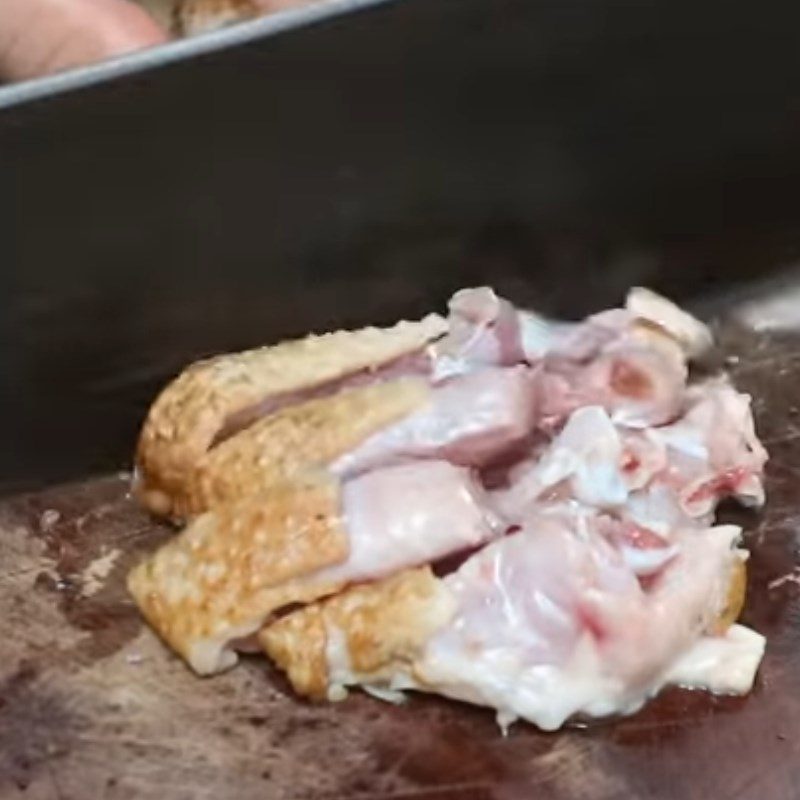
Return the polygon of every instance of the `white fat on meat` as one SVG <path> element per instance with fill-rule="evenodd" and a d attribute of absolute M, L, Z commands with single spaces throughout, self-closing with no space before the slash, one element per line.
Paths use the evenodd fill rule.
<path fill-rule="evenodd" d="M 638 320 L 655 326 L 675 340 L 690 359 L 699 357 L 713 346 L 713 337 L 707 326 L 672 302 L 650 290 L 642 287 L 635 287 L 629 293 L 626 299 L 626 310 Z"/>
<path fill-rule="evenodd" d="M 449 299 L 448 334 L 431 347 L 435 363 L 434 378 L 438 380 L 488 366 L 512 366 L 526 360 L 522 344 L 519 313 L 510 302 L 499 297 L 489 286 L 460 290 Z"/>
<path fill-rule="evenodd" d="M 598 406 L 585 406 L 573 412 L 562 430 L 544 450 L 534 458 L 522 462 L 510 471 L 510 486 L 493 492 L 493 498 L 503 513 L 513 521 L 518 521 L 525 516 L 529 509 L 543 501 L 557 501 L 573 500 L 596 509 L 618 509 L 628 502 L 632 492 L 646 485 L 667 466 L 666 449 L 663 444 L 651 438 L 648 431 L 631 430 L 615 425 L 605 410 Z"/>
<path fill-rule="evenodd" d="M 315 581 L 356 582 L 383 577 L 403 569 L 435 561 L 448 555 L 471 549 L 499 535 L 504 530 L 497 517 L 486 507 L 484 492 L 468 470 L 442 461 L 424 461 L 376 470 L 346 482 L 343 491 L 343 514 L 349 538 L 349 555 L 343 563 L 319 571 L 312 576 Z"/>
<path fill-rule="evenodd" d="M 553 361 L 562 361 L 576 363 L 585 363 L 596 357 L 605 348 L 621 338 L 629 329 L 633 320 L 631 314 L 623 309 L 608 309 L 592 315 L 580 322 L 562 322 L 550 320 L 530 311 L 520 311 L 522 333 L 526 357 L 532 362 L 547 358 Z"/>
<path fill-rule="evenodd" d="M 576 374 L 574 390 L 583 403 L 599 403 L 609 411 L 616 422 L 636 427 L 664 424 L 675 418 L 680 411 L 688 373 L 686 363 L 671 345 L 663 348 L 644 345 L 635 340 L 624 339 L 605 348 L 595 360 Z"/>
<path fill-rule="evenodd" d="M 372 438 L 351 462 L 372 465 L 393 457 L 440 457 L 478 466 L 485 450 L 463 448 L 475 429 L 495 432 L 500 407 L 497 374 L 515 375 L 508 367 L 524 359 L 535 385 L 535 428 L 554 437 L 508 471 L 506 484 L 488 494 L 493 507 L 515 532 L 497 539 L 498 522 L 489 522 L 493 540 L 442 580 L 447 614 L 412 666 L 373 679 L 374 689 L 395 701 L 400 690 L 418 689 L 493 708 L 503 728 L 520 717 L 550 731 L 577 716 L 601 717 L 632 713 L 667 684 L 740 695 L 750 690 L 764 650 L 764 637 L 738 624 L 717 636 L 715 626 L 726 603 L 738 562 L 747 556 L 737 547 L 741 531 L 735 526 L 711 526 L 717 501 L 728 495 L 750 505 L 763 502 L 762 473 L 767 454 L 756 437 L 748 398 L 720 379 L 687 388 L 687 362 L 711 346 L 710 332 L 702 323 L 648 290 L 632 290 L 625 308 L 603 312 L 581 323 L 554 323 L 529 312 L 518 311 L 487 289 L 461 291 L 451 300 L 450 334 L 434 346 L 435 380 L 444 380 L 431 407 Z M 340 647 L 328 656 L 337 686 L 370 680 L 352 673 Z"/>
<path fill-rule="evenodd" d="M 519 310 L 486 287 L 458 291 L 449 302 L 448 335 L 431 347 L 434 381 L 492 366 L 509 366 L 523 362 L 540 367 L 543 424 L 555 428 L 576 408 L 594 403 L 607 408 L 616 422 L 641 427 L 668 423 L 679 414 L 687 377 L 687 361 L 710 347 L 711 337 L 707 327 L 667 300 L 643 288 L 631 291 L 625 308 L 603 311 L 577 323 L 556 322 L 530 311 Z"/>
<path fill-rule="evenodd" d="M 618 518 L 605 515 L 595 515 L 591 520 L 582 522 L 584 527 L 589 526 L 595 530 L 615 547 L 629 569 L 639 578 L 648 578 L 657 574 L 679 554 L 679 547 L 674 542 L 674 533 L 679 531 L 682 536 L 689 530 L 684 527 L 678 527 L 681 521 L 667 531 L 666 536 L 629 518 Z M 548 513 L 560 513 L 557 508 Z M 581 514 L 573 510 L 573 514 Z M 583 510 L 584 514 L 591 513 Z"/>
<path fill-rule="evenodd" d="M 683 510 L 679 497 L 674 489 L 663 482 L 654 481 L 647 486 L 631 493 L 621 515 L 625 519 L 650 530 L 667 539 L 671 537 L 673 530 L 680 528 L 691 528 L 704 529 L 713 523 L 713 513 L 690 516 Z"/>
<path fill-rule="evenodd" d="M 665 424 L 674 419 L 680 411 L 688 373 L 687 362 L 705 352 L 712 344 L 711 332 L 705 325 L 666 299 L 646 289 L 636 288 L 628 295 L 625 309 L 613 309 L 591 316 L 585 321 L 566 328 L 561 326 L 561 336 L 552 336 L 541 356 L 544 360 L 544 405 L 556 420 L 580 405 L 599 404 L 608 410 L 615 422 L 635 427 Z M 539 322 L 534 328 L 545 329 Z"/>
<path fill-rule="evenodd" d="M 726 379 L 716 379 L 688 388 L 687 393 L 687 409 L 684 415 L 672 425 L 654 429 L 653 435 L 667 447 L 670 469 L 663 479 L 679 491 L 682 509 L 691 516 L 700 516 L 712 512 L 722 497 L 732 496 L 744 505 L 759 506 L 764 503 L 763 472 L 768 455 L 755 434 L 750 397 L 734 389 Z"/>
<path fill-rule="evenodd" d="M 696 358 L 712 346 L 712 335 L 707 326 L 667 299 L 646 288 L 636 287 L 629 292 L 624 307 L 601 311 L 580 322 L 568 322 L 553 320 L 535 312 L 517 309 L 508 301 L 500 297 L 490 287 L 460 289 L 449 300 L 449 334 L 435 346 L 435 350 L 439 355 L 473 364 L 511 365 L 523 359 L 534 362 L 548 355 L 579 362 L 586 362 L 615 340 L 633 335 L 644 341 L 657 342 L 657 334 L 673 341 L 688 359 Z"/>
<path fill-rule="evenodd" d="M 538 503 L 544 494 L 561 489 L 557 499 L 572 498 L 587 505 L 602 508 L 616 507 L 626 503 L 628 492 L 622 469 L 623 451 L 621 437 L 605 411 L 601 407 L 591 406 L 578 409 L 571 416 L 566 425 L 540 458 L 525 462 L 511 472 L 511 487 L 494 493 L 498 506 L 510 519 L 517 520 L 524 517 L 530 507 Z"/>
<path fill-rule="evenodd" d="M 553 320 L 534 312 L 515 308 L 510 302 L 500 297 L 489 286 L 459 290 L 449 301 L 448 335 L 431 347 L 436 364 L 434 374 L 438 379 L 488 366 L 511 366 L 521 362 L 536 363 L 549 356 L 574 362 L 585 362 L 597 355 L 605 345 L 618 338 L 631 324 L 634 317 L 625 309 L 614 309 L 598 313 L 580 323 Z"/>
<path fill-rule="evenodd" d="M 522 531 L 487 546 L 444 580 L 456 600 L 458 610 L 452 621 L 433 636 L 413 668 L 422 689 L 497 709 L 498 721 L 505 726 L 519 717 L 552 731 L 577 714 L 593 717 L 632 713 L 667 684 L 680 678 L 680 684 L 727 692 L 751 685 L 759 658 L 738 658 L 738 673 L 733 678 L 726 658 L 706 659 L 705 668 L 690 667 L 690 655 L 723 605 L 735 559 L 740 557 L 735 548 L 741 530 L 733 526 L 722 526 L 679 538 L 678 552 L 648 589 L 644 587 L 609 540 L 592 529 L 570 523 L 569 517 L 543 516 Z"/>
<path fill-rule="evenodd" d="M 709 525 L 718 502 L 729 495 L 746 505 L 760 505 L 764 500 L 763 471 L 767 453 L 756 437 L 748 396 L 736 391 L 726 380 L 713 380 L 687 390 L 684 415 L 670 425 L 637 429 L 618 424 L 599 406 L 585 406 L 572 413 L 563 429 L 538 457 L 518 464 L 510 473 L 509 485 L 491 494 L 500 512 L 512 522 L 519 522 L 532 507 L 543 502 L 561 502 L 572 500 L 593 508 L 609 510 L 663 535 L 680 526 Z"/>
<path fill-rule="evenodd" d="M 731 626 L 725 634 L 720 636 L 703 636 L 672 665 L 668 674 L 669 683 L 687 688 L 708 688 L 718 694 L 743 695 L 751 691 L 757 671 L 765 650 L 766 640 L 764 636 L 742 625 L 736 624 Z"/>
<path fill-rule="evenodd" d="M 688 374 L 686 362 L 679 348 L 671 339 L 657 335 L 654 341 L 645 341 L 634 330 L 621 334 L 597 350 L 586 360 L 576 361 L 556 351 L 549 353 L 541 364 L 539 404 L 544 427 L 554 429 L 577 408 L 588 405 L 599 405 L 606 409 L 616 422 L 631 427 L 643 428 L 672 421 L 680 412 Z"/>
<path fill-rule="evenodd" d="M 431 400 L 427 407 L 373 435 L 355 449 L 339 458 L 330 468 L 338 475 L 349 476 L 382 466 L 414 459 L 439 458 L 464 466 L 482 466 L 522 442 L 531 432 L 535 423 L 535 404 L 534 381 L 529 369 L 520 366 L 508 369 L 490 368 L 453 378 L 431 391 Z"/>

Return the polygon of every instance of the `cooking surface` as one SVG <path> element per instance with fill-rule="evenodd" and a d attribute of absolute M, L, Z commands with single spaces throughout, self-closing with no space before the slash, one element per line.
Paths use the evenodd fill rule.
<path fill-rule="evenodd" d="M 388 321 L 436 307 L 458 286 L 489 280 L 520 303 L 573 315 L 614 302 L 631 283 L 645 283 L 678 299 L 731 292 L 800 256 L 798 110 L 794 77 L 800 9 L 795 3 L 755 18 L 749 7 L 700 2 L 690 9 L 666 0 L 638 3 L 533 3 L 523 0 L 409 0 L 381 3 L 278 36 L 248 34 L 263 22 L 221 35 L 205 55 L 131 69 L 129 76 L 59 92 L 43 88 L 36 102 L 0 91 L 0 182 L 14 193 L 14 214 L 6 215 L 10 262 L 0 294 L 1 487 L 28 487 L 123 466 L 146 403 L 167 376 L 195 357 L 310 330 Z M 205 681 L 195 678 L 155 640 L 123 593 L 123 577 L 131 562 L 165 535 L 125 498 L 126 481 L 113 477 L 0 502 L 0 798 L 328 798 L 635 800 L 796 799 L 800 780 L 800 598 L 796 528 L 800 513 L 800 419 L 792 409 L 800 382 L 800 342 L 731 334 L 738 383 L 756 393 L 761 432 L 771 450 L 766 511 L 745 516 L 755 548 L 746 621 L 770 638 L 754 695 L 736 700 L 670 692 L 635 717 L 613 724 L 545 736 L 522 724 L 502 739 L 489 712 L 423 697 L 396 709 L 357 694 L 338 706 L 311 707 L 295 700 L 263 660 L 248 660 L 229 674 Z M 798 294 L 787 309 L 797 323 Z"/>
<path fill-rule="evenodd" d="M 239 668 L 213 679 L 197 679 L 146 629 L 123 587 L 128 567 L 169 533 L 144 515 L 127 494 L 129 475 L 112 476 L 13 498 L 0 505 L 0 796 L 4 798 L 237 798 L 413 798 L 435 800 L 548 797 L 554 800 L 632 798 L 747 798 L 795 800 L 800 782 L 800 560 L 797 543 L 800 495 L 800 343 L 795 337 L 747 333 L 730 324 L 720 334 L 737 385 L 754 394 L 759 430 L 772 455 L 767 472 L 768 505 L 762 514 L 731 512 L 748 529 L 750 589 L 744 621 L 768 636 L 767 652 L 755 691 L 747 698 L 717 698 L 671 689 L 637 715 L 617 722 L 546 735 L 520 723 L 503 739 L 489 711 L 417 695 L 402 707 L 392 707 L 355 692 L 343 704 L 315 706 L 294 699 L 282 678 L 261 658 L 245 659 Z"/>

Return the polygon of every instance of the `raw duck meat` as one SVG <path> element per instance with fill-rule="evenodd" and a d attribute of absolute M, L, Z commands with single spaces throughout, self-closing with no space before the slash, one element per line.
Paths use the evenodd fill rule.
<path fill-rule="evenodd" d="M 613 539 L 608 538 L 592 516 L 567 511 L 533 518 L 525 528 L 485 547 L 465 562 L 457 572 L 442 579 L 429 578 L 424 599 L 414 597 L 414 618 L 402 612 L 409 599 L 395 581 L 349 591 L 331 600 L 301 610 L 265 629 L 260 637 L 268 653 L 285 669 L 299 692 L 340 697 L 345 686 L 360 684 L 381 692 L 418 689 L 494 708 L 503 728 L 520 717 L 551 731 L 577 715 L 597 717 L 633 712 L 669 681 L 722 691 L 748 692 L 763 648 L 763 639 L 724 620 L 732 585 L 739 591 L 744 554 L 735 547 L 741 531 L 733 525 L 710 528 L 702 534 L 675 532 L 669 559 L 658 569 L 658 579 L 643 585 Z M 749 643 L 719 677 L 711 670 L 701 682 L 690 670 L 690 653 L 718 630 L 720 621 L 732 638 L 746 638 Z M 384 616 L 405 621 L 398 632 L 370 628 L 374 617 L 366 612 L 378 595 Z M 379 658 L 362 652 L 361 642 L 382 637 L 385 643 Z M 310 662 L 316 664 L 316 673 L 296 669 Z M 408 634 L 418 617 L 421 634 Z M 307 634 L 322 623 L 323 637 Z M 676 662 L 676 656 L 685 659 L 684 674 Z"/>
<path fill-rule="evenodd" d="M 628 515 L 657 529 L 678 520 L 708 524 L 719 501 L 730 496 L 751 507 L 764 503 L 762 476 L 767 454 L 755 435 L 748 397 L 737 392 L 722 378 L 688 388 L 684 401 L 685 411 L 673 424 L 644 429 L 615 425 L 605 410 L 597 406 L 586 406 L 575 411 L 547 449 L 536 458 L 523 461 L 512 470 L 508 487 L 495 493 L 497 503 L 509 518 L 524 517 L 525 509 L 562 495 L 594 507 Z"/>
<path fill-rule="evenodd" d="M 135 490 L 142 503 L 156 515 L 183 517 L 181 504 L 188 482 L 202 459 L 221 441 L 249 428 L 255 422 L 283 408 L 326 393 L 333 394 L 354 376 L 367 375 L 377 380 L 387 368 L 393 376 L 392 365 L 424 350 L 428 344 L 447 331 L 447 323 L 436 314 L 417 322 L 403 322 L 386 329 L 369 328 L 318 335 L 239 353 L 223 355 L 193 364 L 163 390 L 150 409 L 140 435 L 136 455 L 137 480 Z"/>
<path fill-rule="evenodd" d="M 187 523 L 185 529 L 135 569 L 128 580 L 132 593 L 155 630 L 200 674 L 232 667 L 238 649 L 256 644 L 285 671 L 299 694 L 341 700 L 349 686 L 361 686 L 382 699 L 397 700 L 405 690 L 426 691 L 493 708 L 504 729 L 519 717 L 550 730 L 576 718 L 631 714 L 664 686 L 674 684 L 744 695 L 752 686 L 764 647 L 763 637 L 736 622 L 743 605 L 747 556 L 738 526 L 713 524 L 717 504 L 726 497 L 755 508 L 764 503 L 763 471 L 768 455 L 756 436 L 749 397 L 737 391 L 724 374 L 690 381 L 689 364 L 714 345 L 707 327 L 670 302 L 645 289 L 632 289 L 624 305 L 572 323 L 550 320 L 481 288 L 460 290 L 450 299 L 449 314 L 389 328 L 336 332 L 192 365 L 168 387 L 152 407 L 139 442 L 137 492 L 149 510 Z"/>
<path fill-rule="evenodd" d="M 375 434 L 333 463 L 331 469 L 338 474 L 351 474 L 401 460 L 442 457 L 456 464 L 478 467 L 487 463 L 523 442 L 532 433 L 535 423 L 535 378 L 527 368 L 519 366 L 507 368 L 489 368 L 453 378 L 434 388 L 426 407 Z"/>
<path fill-rule="evenodd" d="M 127 585 L 150 623 L 201 675 L 226 669 L 237 662 L 232 644 L 257 632 L 275 611 L 333 593 L 349 583 L 376 578 L 480 545 L 504 531 L 500 522 L 482 502 L 483 491 L 467 470 L 441 461 L 428 461 L 380 469 L 343 484 L 328 474 L 294 480 L 199 516 L 180 534 L 132 571 Z"/>

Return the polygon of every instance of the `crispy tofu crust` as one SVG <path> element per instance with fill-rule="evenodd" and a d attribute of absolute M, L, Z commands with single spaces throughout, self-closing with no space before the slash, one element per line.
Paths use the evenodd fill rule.
<path fill-rule="evenodd" d="M 189 473 L 205 455 L 232 417 L 247 418 L 247 414 L 271 397 L 306 390 L 362 370 L 373 369 L 420 349 L 446 332 L 448 322 L 434 313 L 418 322 L 403 322 L 386 329 L 370 328 L 316 335 L 271 346 L 205 360 L 190 366 L 162 392 L 150 409 L 139 439 L 136 459 L 138 478 L 137 494 L 144 505 L 157 515 L 169 516 L 172 512 L 173 496 L 182 494 Z"/>
<path fill-rule="evenodd" d="M 294 612 L 262 629 L 258 638 L 264 650 L 287 675 L 295 690 L 300 694 L 317 699 L 334 698 L 336 687 L 341 691 L 343 684 L 389 682 L 393 675 L 400 673 L 412 674 L 414 662 L 431 635 L 450 620 L 455 610 L 455 602 L 444 583 L 436 578 L 428 566 L 408 570 L 374 583 L 353 587 L 336 596 Z"/>
<path fill-rule="evenodd" d="M 241 499 L 270 485 L 312 468 L 323 467 L 354 448 L 371 435 L 422 407 L 430 396 L 430 389 L 424 380 L 410 378 L 344 391 L 335 395 L 283 408 L 255 423 L 209 451 L 187 478 L 184 491 L 172 496 L 172 513 L 177 516 L 191 516 L 231 501 Z"/>
<path fill-rule="evenodd" d="M 199 674 L 211 674 L 236 664 L 236 654 L 228 647 L 233 640 L 255 633 L 275 610 L 292 603 L 306 603 L 343 588 L 340 583 L 314 581 L 313 572 L 346 560 L 350 548 L 341 517 L 340 484 L 327 476 L 300 477 L 198 517 L 192 524 L 131 571 L 127 586 L 150 624 Z"/>

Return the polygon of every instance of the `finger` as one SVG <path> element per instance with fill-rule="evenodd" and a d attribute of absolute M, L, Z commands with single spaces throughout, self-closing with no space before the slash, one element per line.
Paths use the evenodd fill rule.
<path fill-rule="evenodd" d="M 167 40 L 167 35 L 143 9 L 127 0 L 0 0 L 0 77 L 11 80 L 27 79 L 83 65 L 161 43 Z"/>

